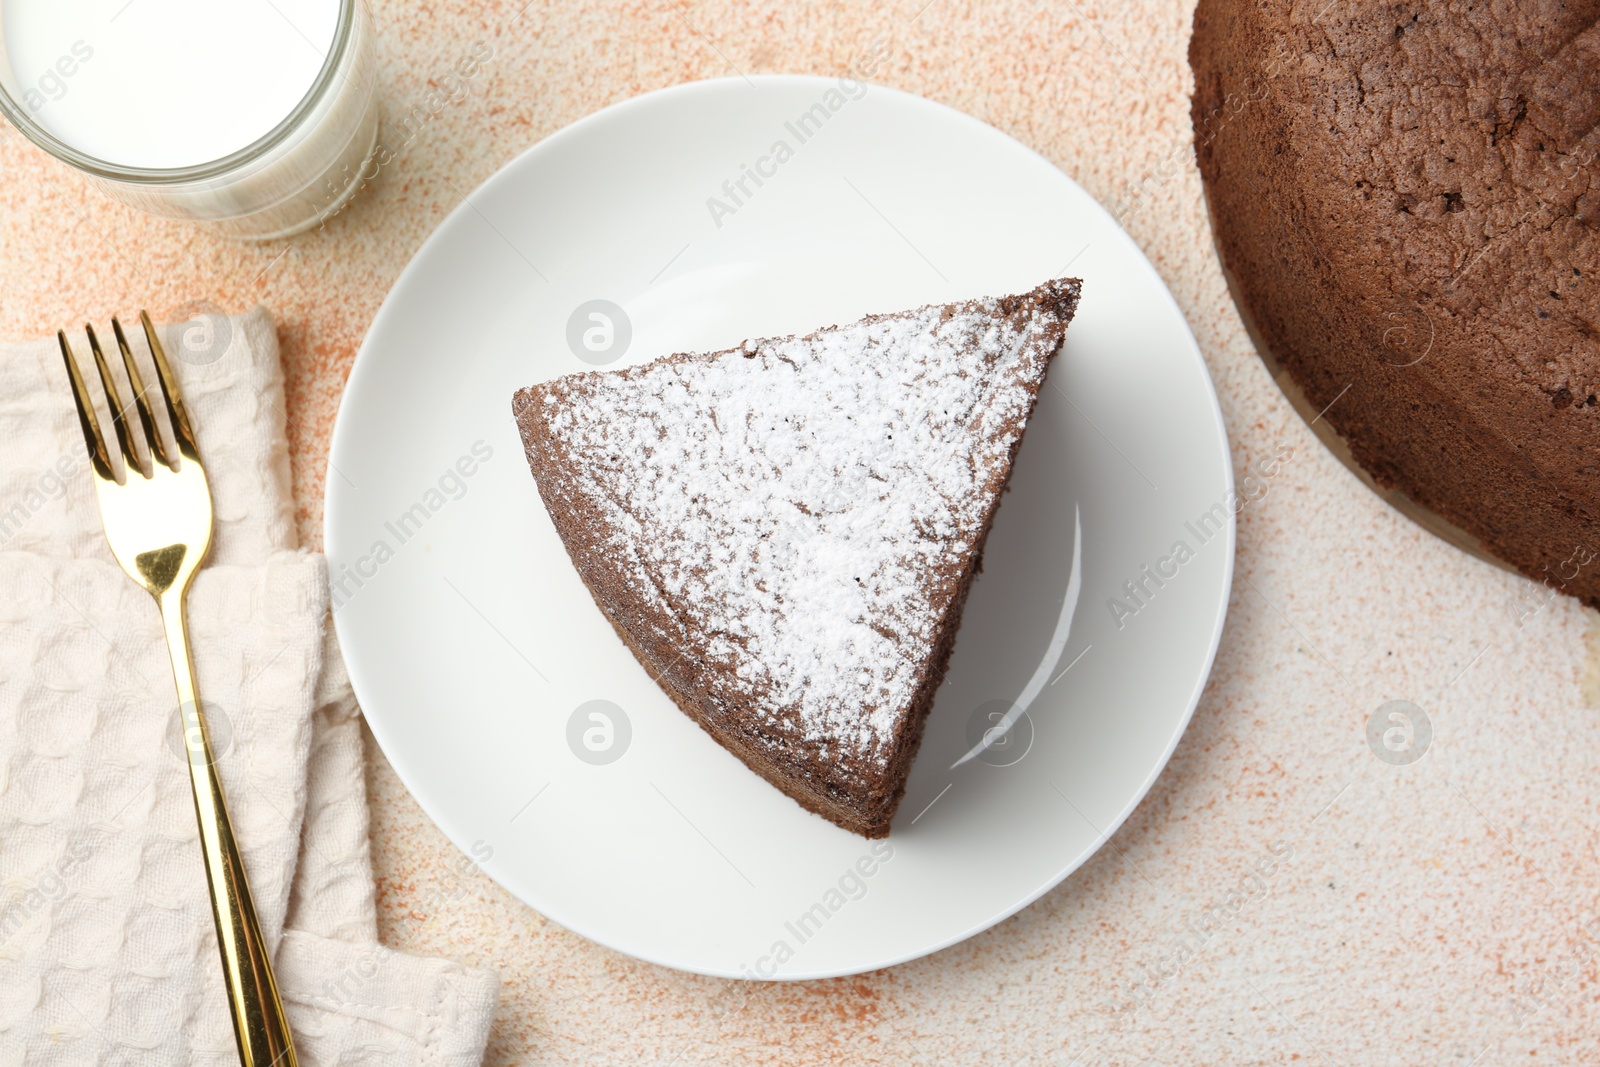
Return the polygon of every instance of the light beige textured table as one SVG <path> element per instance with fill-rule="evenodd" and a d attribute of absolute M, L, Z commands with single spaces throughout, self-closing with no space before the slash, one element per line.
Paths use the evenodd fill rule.
<path fill-rule="evenodd" d="M 1240 519 L 1237 582 L 1216 668 L 1186 738 L 1142 807 L 1087 866 L 1022 914 L 956 948 L 892 970 L 836 981 L 758 987 L 687 976 L 619 957 L 549 923 L 476 872 L 422 814 L 368 738 L 382 937 L 395 946 L 497 967 L 505 987 L 488 1063 L 1375 1064 L 1595 1063 L 1600 1057 L 1600 922 L 1597 917 L 1600 733 L 1592 616 L 1530 583 L 1468 558 L 1397 517 L 1323 450 L 1281 397 L 1249 345 L 1218 271 L 1189 144 L 1188 2 L 888 0 L 877 4 L 681 2 L 381 3 L 375 3 L 390 116 L 411 116 L 387 135 L 403 151 L 325 231 L 260 248 L 227 244 L 108 203 L 15 136 L 0 138 L 0 337 L 13 339 L 146 306 L 163 315 L 199 299 L 234 311 L 261 301 L 277 315 L 289 377 L 289 424 L 302 535 L 319 545 L 326 446 L 340 392 L 365 329 L 399 270 L 442 217 L 514 154 L 590 111 L 659 86 L 742 72 L 843 73 L 876 48 L 890 54 L 875 78 L 973 113 L 1043 153 L 1123 217 L 1186 313 L 1215 378 L 1239 469 L 1289 447 L 1293 455 Z M 1389 699 L 1415 700 L 1432 721 L 1432 747 L 1408 767 L 1379 762 L 1365 739 L 1368 716 Z M 449 77 L 459 60 L 486 45 L 493 53 L 463 88 Z"/>

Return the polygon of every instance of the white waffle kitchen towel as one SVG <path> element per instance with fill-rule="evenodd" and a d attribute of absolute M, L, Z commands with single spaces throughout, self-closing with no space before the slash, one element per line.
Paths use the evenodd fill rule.
<path fill-rule="evenodd" d="M 56 340 L 0 346 L 0 1065 L 237 1064 L 180 735 L 172 677 L 155 603 L 116 565 L 105 542 L 85 449 Z M 499 984 L 492 971 L 395 953 L 377 944 L 358 713 L 330 626 L 325 561 L 297 547 L 285 427 L 283 380 L 272 319 L 259 309 L 237 317 L 215 315 L 164 331 L 167 351 L 184 390 L 212 489 L 216 519 L 212 556 L 189 593 L 189 621 L 202 703 L 208 713 L 234 826 L 303 1065 L 468 1065 L 481 1063 Z M 147 382 L 155 381 L 140 331 L 134 330 Z M 69 335 L 82 360 L 90 355 L 81 335 Z"/>

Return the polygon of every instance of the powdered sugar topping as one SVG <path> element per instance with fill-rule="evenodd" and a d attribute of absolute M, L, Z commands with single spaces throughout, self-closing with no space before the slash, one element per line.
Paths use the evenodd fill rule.
<path fill-rule="evenodd" d="M 684 647 L 703 648 L 716 673 L 716 700 L 754 715 L 767 737 L 800 736 L 848 764 L 881 767 L 919 685 L 966 561 L 979 539 L 1062 329 L 1055 308 L 1009 313 L 997 301 L 976 301 L 953 310 L 934 307 L 821 331 L 809 337 L 754 342 L 707 357 L 673 357 L 624 372 L 573 375 L 534 390 L 551 434 L 565 445 L 573 468 L 544 494 L 583 494 L 611 529 L 605 553 L 638 597 L 673 612 Z M 659 665 L 680 674 L 698 664 Z"/>

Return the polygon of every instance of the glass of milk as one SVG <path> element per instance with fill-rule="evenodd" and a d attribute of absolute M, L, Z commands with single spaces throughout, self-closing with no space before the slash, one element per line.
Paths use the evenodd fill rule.
<path fill-rule="evenodd" d="M 108 195 L 160 216 L 195 221 L 230 236 L 264 241 L 306 230 L 339 211 L 367 178 L 377 136 L 379 103 L 372 32 L 364 0 L 0 0 L 0 109 L 34 144 L 86 174 Z"/>

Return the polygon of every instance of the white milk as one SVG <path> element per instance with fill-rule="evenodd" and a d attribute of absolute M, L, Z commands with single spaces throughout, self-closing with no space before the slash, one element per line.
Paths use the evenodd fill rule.
<path fill-rule="evenodd" d="M 339 0 L 0 0 L 0 28 L 20 105 L 39 125 L 81 152 L 116 165 L 141 168 L 178 168 L 211 162 L 252 144 L 284 120 L 310 90 L 335 39 Z"/>

